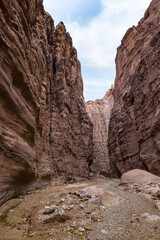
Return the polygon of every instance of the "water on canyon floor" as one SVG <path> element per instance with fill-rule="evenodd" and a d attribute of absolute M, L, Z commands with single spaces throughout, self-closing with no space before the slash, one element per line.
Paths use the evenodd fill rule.
<path fill-rule="evenodd" d="M 144 196 L 134 192 L 130 191 L 119 185 L 120 181 L 118 180 L 101 178 L 71 183 L 66 183 L 62 181 L 55 181 L 42 189 L 30 192 L 23 196 L 10 200 L 0 207 L 0 240 L 86 240 L 152 240 L 160 240 L 160 210 L 156 209 L 154 201 L 149 199 Z"/>

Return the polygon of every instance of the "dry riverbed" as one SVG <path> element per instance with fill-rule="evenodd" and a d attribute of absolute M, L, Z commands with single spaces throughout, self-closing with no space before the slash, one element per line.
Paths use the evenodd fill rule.
<path fill-rule="evenodd" d="M 150 190 L 150 186 L 146 186 L 145 190 L 136 185 L 119 185 L 119 180 L 102 178 L 70 183 L 66 183 L 62 181 L 55 181 L 42 189 L 30 192 L 23 196 L 10 200 L 0 207 L 0 240 L 82 240 L 142 240 L 160 240 L 160 210 L 158 209 L 159 199 L 159 194 L 155 186 L 151 186 L 155 191 L 154 195 Z"/>

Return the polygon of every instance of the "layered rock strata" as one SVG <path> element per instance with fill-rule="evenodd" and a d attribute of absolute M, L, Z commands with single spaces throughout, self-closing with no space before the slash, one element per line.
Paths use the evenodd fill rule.
<path fill-rule="evenodd" d="M 90 168 L 94 175 L 98 175 L 100 174 L 109 177 L 111 169 L 110 168 L 110 163 L 108 155 L 108 148 L 107 144 L 108 140 L 108 130 L 110 115 L 111 110 L 113 106 L 113 94 L 112 96 L 113 89 L 109 89 L 111 90 L 108 90 L 103 99 L 98 99 L 94 101 L 88 101 L 86 104 L 86 108 L 89 115 L 92 123 L 93 123 L 93 134 L 94 150 L 94 154 L 93 163 Z"/>
<path fill-rule="evenodd" d="M 137 27 L 134 26 L 127 31 L 118 50 L 116 61 L 116 76 L 114 94 L 114 104 L 109 127 L 109 155 L 112 167 L 112 174 L 117 176 L 131 169 L 139 168 L 147 170 L 160 176 L 160 2 L 157 0 L 153 0 L 145 13 L 144 18 L 139 23 Z"/>
<path fill-rule="evenodd" d="M 69 178 L 76 176 L 84 177 L 88 176 L 89 171 L 89 167 L 92 161 L 92 125 L 85 109 L 85 105 L 83 95 L 83 86 L 79 61 L 77 59 L 77 54 L 76 50 L 72 45 L 72 40 L 62 21 L 55 29 L 53 20 L 44 10 L 42 0 L 1 0 L 0 3 L 0 204 L 23 191 L 26 187 L 37 179 L 48 179 L 53 176 L 56 177 L 61 176 Z"/>

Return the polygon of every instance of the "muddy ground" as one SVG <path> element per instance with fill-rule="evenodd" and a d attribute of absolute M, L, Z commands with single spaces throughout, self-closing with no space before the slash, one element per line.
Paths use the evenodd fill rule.
<path fill-rule="evenodd" d="M 149 197 L 140 190 L 135 187 L 121 186 L 119 180 L 114 180 L 103 178 L 93 179 L 84 181 L 69 183 L 62 181 L 55 181 L 42 189 L 30 192 L 23 196 L 10 200 L 0 207 L 0 240 L 75 240 L 148 240 L 160 240 L 160 210 L 156 206 L 158 200 L 153 197 Z"/>

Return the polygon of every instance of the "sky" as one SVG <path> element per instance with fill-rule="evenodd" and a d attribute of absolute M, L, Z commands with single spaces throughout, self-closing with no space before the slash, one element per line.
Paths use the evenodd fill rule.
<path fill-rule="evenodd" d="M 63 21 L 67 30 L 72 35 L 73 43 L 78 52 L 78 58 L 81 63 L 81 68 L 84 85 L 84 96 L 86 101 L 90 100 L 101 99 L 114 82 L 115 76 L 115 60 L 117 48 L 120 44 L 123 37 L 128 28 L 138 24 L 138 22 L 143 16 L 151 0 L 44 0 L 44 6 L 46 11 L 50 13 L 53 18 L 56 26 L 61 21 Z"/>

